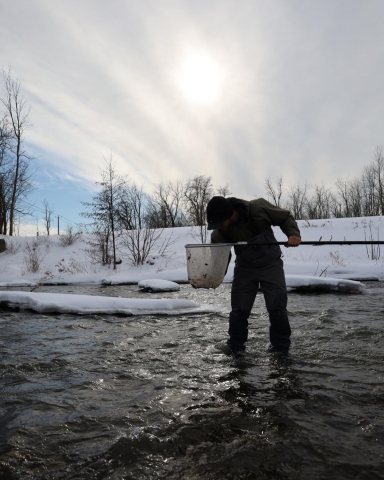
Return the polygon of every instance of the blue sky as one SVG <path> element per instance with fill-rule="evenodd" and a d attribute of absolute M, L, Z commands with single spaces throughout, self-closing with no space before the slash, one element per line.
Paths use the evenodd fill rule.
<path fill-rule="evenodd" d="M 337 177 L 359 176 L 363 166 L 371 161 L 375 147 L 383 144 L 384 66 L 384 3 L 380 0 L 242 0 L 161 0 L 67 0 L 63 2 L 48 0 L 0 0 L 0 64 L 20 79 L 24 96 L 31 108 L 30 119 L 33 126 L 27 133 L 27 147 L 36 157 L 36 189 L 30 200 L 39 207 L 44 197 L 54 206 L 57 213 L 76 223 L 80 221 L 81 203 L 90 199 L 105 157 L 113 156 L 120 174 L 126 174 L 149 192 L 160 181 L 186 180 L 196 175 L 211 175 L 216 187 L 228 184 L 234 195 L 245 199 L 264 194 L 264 179 L 282 176 L 285 186 L 302 182 L 333 185 Z"/>

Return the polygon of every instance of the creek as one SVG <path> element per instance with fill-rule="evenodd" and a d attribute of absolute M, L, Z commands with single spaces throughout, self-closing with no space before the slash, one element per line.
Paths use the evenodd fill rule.
<path fill-rule="evenodd" d="M 182 298 L 222 307 L 225 313 L 172 316 L 46 315 L 26 311 L 0 310 L 0 479 L 211 479 L 363 479 L 384 478 L 384 308 L 382 283 L 367 282 L 367 293 L 360 295 L 336 294 L 289 294 L 289 311 L 292 330 L 292 347 L 289 357 L 276 357 L 268 353 L 268 319 L 262 294 L 258 294 L 250 320 L 250 335 L 246 355 L 236 359 L 224 354 L 231 286 L 222 284 L 216 291 L 195 290 L 182 284 L 180 292 L 151 294 L 138 292 L 136 286 L 73 286 L 41 287 L 34 291 L 147 298 Z"/>

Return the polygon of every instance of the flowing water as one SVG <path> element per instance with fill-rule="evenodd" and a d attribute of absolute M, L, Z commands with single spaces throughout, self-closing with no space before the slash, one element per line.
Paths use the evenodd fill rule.
<path fill-rule="evenodd" d="M 293 333 L 291 355 L 287 358 L 277 358 L 268 353 L 268 322 L 262 294 L 257 297 L 250 322 L 250 338 L 246 355 L 237 359 L 226 356 L 224 342 L 226 336 L 230 286 L 223 285 L 215 291 L 194 290 L 185 284 L 177 293 L 139 294 L 136 287 L 40 287 L 38 291 L 130 297 L 183 298 L 222 306 L 225 313 L 173 316 L 44 315 L 26 311 L 0 310 L 0 478 L 5 479 L 321 479 L 384 479 L 384 308 L 382 283 L 371 283 L 365 295 L 313 294 L 289 294 L 289 310 Z"/>

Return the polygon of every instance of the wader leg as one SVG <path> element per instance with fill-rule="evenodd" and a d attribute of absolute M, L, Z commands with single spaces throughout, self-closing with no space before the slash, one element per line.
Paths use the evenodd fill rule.
<path fill-rule="evenodd" d="M 229 318 L 229 326 L 228 335 L 229 333 L 228 345 L 234 350 L 244 350 L 248 335 L 248 320 L 255 300 L 259 285 L 259 282 L 252 279 L 252 271 L 235 266 L 235 269 L 231 292 L 231 305 L 232 309 Z"/>
<path fill-rule="evenodd" d="M 272 347 L 279 349 L 284 349 L 288 350 L 290 346 L 290 339 L 291 331 L 287 311 L 287 293 L 282 259 L 279 259 L 265 269 L 268 270 L 268 274 L 263 276 L 264 278 L 260 281 L 269 315 L 270 323 L 270 340 Z"/>

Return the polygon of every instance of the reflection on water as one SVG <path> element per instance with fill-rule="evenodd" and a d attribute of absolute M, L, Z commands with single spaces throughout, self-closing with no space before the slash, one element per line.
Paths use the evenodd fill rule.
<path fill-rule="evenodd" d="M 140 317 L 49 315 L 12 311 L 0 311 L 0 478 L 78 479 L 121 478 L 143 479 L 158 478 L 214 479 L 239 478 L 381 478 L 384 464 L 384 425 L 382 410 L 384 405 L 383 360 L 384 309 L 380 284 L 371 283 L 368 295 L 289 295 L 289 308 L 293 333 L 292 352 L 289 358 L 276 358 L 268 354 L 268 322 L 262 295 L 257 298 L 252 314 L 249 345 L 245 357 L 233 359 L 225 355 L 224 342 L 228 320 L 224 314 Z M 194 290 L 185 284 L 180 292 L 157 294 L 137 293 L 137 287 L 44 287 L 37 290 L 96 295 L 183 298 L 222 306 L 225 312 L 229 310 L 229 285 L 223 285 L 215 291 Z"/>

